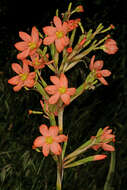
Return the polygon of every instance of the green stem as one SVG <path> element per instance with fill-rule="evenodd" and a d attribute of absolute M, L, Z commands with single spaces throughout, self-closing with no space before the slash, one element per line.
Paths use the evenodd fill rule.
<path fill-rule="evenodd" d="M 60 109 L 58 115 L 58 119 L 59 133 L 62 134 L 63 132 L 63 113 L 64 109 Z"/>
<path fill-rule="evenodd" d="M 62 185 L 61 174 L 59 164 L 57 162 L 57 179 L 56 186 L 56 190 L 62 190 Z M 58 162 L 59 162 L 59 161 L 58 160 Z"/>
<path fill-rule="evenodd" d="M 111 151 L 111 159 L 108 173 L 104 187 L 104 190 L 113 190 L 112 185 L 113 178 L 115 170 L 115 162 L 116 164 L 115 155 L 116 157 L 115 152 L 114 150 L 112 153 Z"/>
<path fill-rule="evenodd" d="M 56 186 L 56 190 L 62 190 L 62 184 L 63 170 L 63 166 L 62 153 L 59 157 L 58 155 L 57 168 L 57 179 Z M 58 119 L 59 133 L 62 134 L 63 132 L 63 113 L 64 109 L 60 109 L 58 115 Z"/>

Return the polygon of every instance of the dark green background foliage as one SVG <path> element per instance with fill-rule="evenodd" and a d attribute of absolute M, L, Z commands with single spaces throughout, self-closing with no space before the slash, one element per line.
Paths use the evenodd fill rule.
<path fill-rule="evenodd" d="M 69 4 L 69 0 L 48 0 L 40 2 L 38 1 L 30 1 L 28 5 L 25 1 L 18 1 L 14 2 L 6 0 L 1 0 L 0 3 L 0 190 L 55 190 L 56 170 L 55 164 L 50 156 L 45 160 L 41 153 L 36 152 L 31 148 L 34 139 L 40 135 L 38 129 L 39 125 L 43 123 L 49 124 L 46 119 L 39 115 L 28 115 L 28 110 L 31 109 L 41 111 L 41 107 L 39 101 L 41 97 L 38 93 L 31 91 L 26 91 L 23 89 L 17 93 L 13 92 L 11 85 L 8 85 L 7 80 L 12 77 L 14 73 L 11 68 L 11 63 L 17 62 L 16 57 L 17 51 L 14 47 L 14 43 L 19 41 L 18 31 L 24 31 L 29 32 L 34 25 L 41 31 L 43 26 L 49 25 L 54 15 L 57 8 L 59 8 L 60 12 L 64 12 Z M 86 30 L 96 27 L 99 23 L 103 23 L 107 27 L 110 23 L 114 24 L 116 28 L 111 33 L 112 38 L 116 40 L 118 44 L 119 50 L 115 55 L 108 55 L 100 51 L 94 52 L 98 58 L 103 59 L 105 63 L 105 67 L 112 71 L 112 76 L 108 78 L 109 86 L 100 86 L 94 90 L 85 93 L 73 102 L 70 106 L 66 107 L 64 117 L 64 127 L 65 133 L 69 135 L 67 152 L 73 151 L 79 145 L 89 139 L 91 135 L 95 135 L 97 131 L 100 127 L 104 128 L 106 125 L 110 125 L 116 136 L 116 170 L 113 177 L 112 190 L 125 190 L 127 186 L 127 70 L 126 66 L 127 60 L 127 41 L 126 8 L 123 1 L 119 0 L 73 0 L 73 7 L 82 4 L 85 10 L 83 14 L 79 14 Z M 90 163 L 84 166 L 65 170 L 64 183 L 63 190 L 102 190 L 108 172 L 108 168 L 110 161 L 110 153 L 107 153 L 108 157 L 105 161 Z M 71 86 L 77 86 L 82 83 L 85 77 L 86 69 L 84 65 L 80 64 L 69 72 L 67 74 L 70 80 Z M 47 79 L 51 73 L 47 71 L 47 75 L 43 71 L 44 78 Z M 94 154 L 94 151 L 89 152 Z M 89 57 L 93 55 L 92 53 Z"/>

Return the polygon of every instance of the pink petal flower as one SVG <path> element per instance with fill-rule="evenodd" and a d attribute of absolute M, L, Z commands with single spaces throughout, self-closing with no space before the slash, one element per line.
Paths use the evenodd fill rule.
<path fill-rule="evenodd" d="M 56 126 L 51 126 L 48 130 L 48 127 L 44 124 L 40 126 L 40 132 L 41 132 L 43 136 L 40 136 L 35 139 L 33 145 L 33 149 L 36 149 L 38 147 L 42 147 L 42 154 L 43 152 L 44 156 L 49 156 L 47 155 L 51 152 L 50 151 L 56 155 L 60 155 L 62 151 L 62 149 L 59 143 L 57 142 L 63 142 L 67 141 L 67 137 L 64 135 L 58 135 L 59 128 Z"/>
<path fill-rule="evenodd" d="M 109 54 L 115 54 L 118 50 L 117 44 L 116 41 L 110 38 L 106 40 L 104 46 L 103 51 Z"/>

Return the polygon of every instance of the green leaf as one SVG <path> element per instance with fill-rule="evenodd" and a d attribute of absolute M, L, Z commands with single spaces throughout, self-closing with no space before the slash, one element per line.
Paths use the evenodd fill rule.
<path fill-rule="evenodd" d="M 85 164 L 88 162 L 93 161 L 94 157 L 92 156 L 87 157 L 85 158 L 72 163 L 64 166 L 64 168 L 76 167 L 77 166 Z"/>

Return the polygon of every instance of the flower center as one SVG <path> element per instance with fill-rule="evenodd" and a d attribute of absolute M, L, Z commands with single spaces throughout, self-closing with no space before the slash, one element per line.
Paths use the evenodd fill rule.
<path fill-rule="evenodd" d="M 96 74 L 97 78 L 101 78 L 102 76 L 102 74 L 100 73 L 98 73 Z"/>
<path fill-rule="evenodd" d="M 48 144 L 52 144 L 53 142 L 53 138 L 51 136 L 47 136 L 46 139 L 46 143 Z"/>
<path fill-rule="evenodd" d="M 63 94 L 66 92 L 66 88 L 65 87 L 61 87 L 60 89 L 59 87 L 59 91 L 62 95 Z"/>
<path fill-rule="evenodd" d="M 21 80 L 24 81 L 27 79 L 27 75 L 29 74 L 25 73 L 24 74 L 20 74 Z"/>
<path fill-rule="evenodd" d="M 36 43 L 32 42 L 31 42 L 28 44 L 31 50 L 35 49 L 36 47 Z"/>
<path fill-rule="evenodd" d="M 59 31 L 60 32 L 56 32 L 57 39 L 58 38 L 62 38 L 63 36 L 63 32 Z"/>

